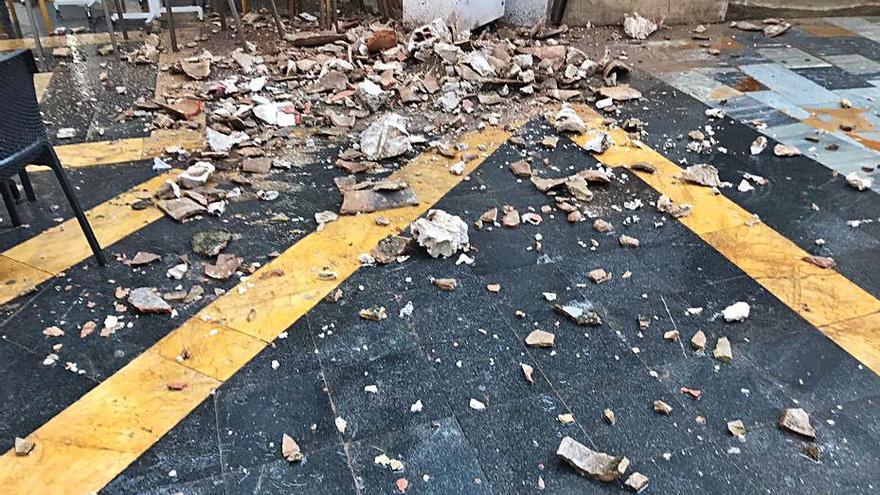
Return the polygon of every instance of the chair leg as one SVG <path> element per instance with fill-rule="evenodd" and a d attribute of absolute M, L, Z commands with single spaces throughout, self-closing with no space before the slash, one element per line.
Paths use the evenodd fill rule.
<path fill-rule="evenodd" d="M 86 216 L 81 207 L 75 195 L 72 187 L 53 148 L 50 145 L 49 150 L 52 161 L 51 167 L 55 174 L 70 205 L 74 212 L 81 227 L 94 254 L 95 259 L 100 266 L 105 266 L 106 262 L 104 255 Z"/>
<path fill-rule="evenodd" d="M 2 194 L 3 199 L 10 217 L 11 222 L 14 227 L 17 227 L 21 225 L 21 220 L 15 207 L 15 203 L 13 199 L 8 180 L 0 180 L 0 194 Z"/>
<path fill-rule="evenodd" d="M 37 200 L 34 192 L 33 187 L 26 170 L 22 170 L 19 174 L 19 178 L 21 182 L 25 192 L 27 199 L 32 202 Z"/>

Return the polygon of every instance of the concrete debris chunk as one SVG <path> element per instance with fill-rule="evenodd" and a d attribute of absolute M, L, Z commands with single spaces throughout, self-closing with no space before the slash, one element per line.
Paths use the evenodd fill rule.
<path fill-rule="evenodd" d="M 469 402 L 469 407 L 474 410 L 479 411 L 483 411 L 486 409 L 486 405 L 482 402 L 476 399 L 472 398 L 471 398 Z"/>
<path fill-rule="evenodd" d="M 669 415 L 672 410 L 672 406 L 661 400 L 654 400 L 653 405 L 654 411 L 664 415 Z"/>
<path fill-rule="evenodd" d="M 695 164 L 687 167 L 681 175 L 682 179 L 690 183 L 696 184 L 708 187 L 721 187 L 722 183 L 719 177 L 717 168 L 708 164 Z"/>
<path fill-rule="evenodd" d="M 598 326 L 602 324 L 602 320 L 596 311 L 592 302 L 588 301 L 574 301 L 566 303 L 554 305 L 554 311 L 567 317 L 578 325 L 587 326 Z"/>
<path fill-rule="evenodd" d="M 649 480 L 648 477 L 638 472 L 634 472 L 624 481 L 624 486 L 633 492 L 638 493 L 645 489 L 648 485 Z"/>
<path fill-rule="evenodd" d="M 189 198 L 180 198 L 176 199 L 164 200 L 157 202 L 157 206 L 166 214 L 178 222 L 185 222 L 198 215 L 207 212 L 206 208 Z"/>
<path fill-rule="evenodd" d="M 189 167 L 177 177 L 177 182 L 180 187 L 186 189 L 192 189 L 204 186 L 215 171 L 215 167 L 210 162 L 199 161 Z"/>
<path fill-rule="evenodd" d="M 721 312 L 726 322 L 741 322 L 748 318 L 750 313 L 750 307 L 748 303 L 740 301 L 728 306 Z"/>
<path fill-rule="evenodd" d="M 809 255 L 802 258 L 803 260 L 820 268 L 825 269 L 832 269 L 837 267 L 837 263 L 833 258 L 829 257 L 814 255 Z"/>
<path fill-rule="evenodd" d="M 368 180 L 358 183 L 350 176 L 346 178 L 337 178 L 336 182 L 343 196 L 343 201 L 339 213 L 343 215 L 352 215 L 360 213 L 369 213 L 391 209 L 403 206 L 414 206 L 419 204 L 413 189 L 405 181 L 388 179 L 378 180 Z"/>
<path fill-rule="evenodd" d="M 533 347 L 552 347 L 555 340 L 555 334 L 538 329 L 533 331 L 526 336 L 525 341 L 526 345 Z"/>
<path fill-rule="evenodd" d="M 807 412 L 801 408 L 785 408 L 780 416 L 778 423 L 781 428 L 804 436 L 810 438 L 815 438 L 816 432 L 810 423 L 810 418 Z"/>
<path fill-rule="evenodd" d="M 172 312 L 172 307 L 158 294 L 150 288 L 144 287 L 132 289 L 128 297 L 128 302 L 141 313 L 148 314 L 168 314 Z"/>
<path fill-rule="evenodd" d="M 619 244 L 623 247 L 637 248 L 640 244 L 640 242 L 637 238 L 622 234 L 619 238 Z"/>
<path fill-rule="evenodd" d="M 14 442 L 14 451 L 16 456 L 27 456 L 32 452 L 36 445 L 37 444 L 33 441 L 25 438 L 15 437 Z"/>
<path fill-rule="evenodd" d="M 336 221 L 340 217 L 334 212 L 325 210 L 314 214 L 315 220 L 318 225 L 317 230 L 319 231 L 323 230 L 324 226 L 329 223 Z"/>
<path fill-rule="evenodd" d="M 519 213 L 516 209 L 506 204 L 503 208 L 503 213 L 501 223 L 503 227 L 508 228 L 515 228 L 519 226 L 521 222 L 521 218 Z"/>
<path fill-rule="evenodd" d="M 604 453 L 594 451 L 566 435 L 562 440 L 557 450 L 557 455 L 582 475 L 604 482 L 610 482 L 618 479 L 623 473 L 622 468 L 629 464 L 626 458 L 614 456 Z"/>
<path fill-rule="evenodd" d="M 522 373 L 525 380 L 530 384 L 534 384 L 535 382 L 533 375 L 535 369 L 530 365 L 524 363 L 520 363 Z"/>
<path fill-rule="evenodd" d="M 669 214 L 674 218 L 681 218 L 690 215 L 692 211 L 692 205 L 683 203 L 679 204 L 674 203 L 668 196 L 664 194 L 659 197 L 656 204 L 657 209 L 661 212 Z"/>
<path fill-rule="evenodd" d="M 457 288 L 458 284 L 457 280 L 453 278 L 442 278 L 438 279 L 433 279 L 432 282 L 437 287 L 447 291 L 453 291 Z"/>
<path fill-rule="evenodd" d="M 392 458 L 386 454 L 382 453 L 374 458 L 374 464 L 378 465 L 383 466 L 391 470 L 396 472 L 403 471 L 405 467 L 404 463 L 398 459 Z"/>
<path fill-rule="evenodd" d="M 596 232 L 605 233 L 613 232 L 614 228 L 612 224 L 602 219 L 596 219 L 593 224 L 593 228 Z"/>
<path fill-rule="evenodd" d="M 411 239 L 403 236 L 391 235 L 381 240 L 377 245 L 370 253 L 377 263 L 383 265 L 397 261 L 400 256 L 405 252 L 409 245 Z"/>
<path fill-rule="evenodd" d="M 289 462 L 299 462 L 304 459 L 304 455 L 296 441 L 292 437 L 285 433 L 282 437 L 281 448 L 282 456 Z"/>
<path fill-rule="evenodd" d="M 239 268 L 244 261 L 242 258 L 232 254 L 219 254 L 214 264 L 205 263 L 204 268 L 204 272 L 206 276 L 217 280 L 225 280 L 232 276 Z"/>
<path fill-rule="evenodd" d="M 605 421 L 611 425 L 615 425 L 617 420 L 616 415 L 613 410 L 609 409 L 610 408 L 605 408 L 603 411 L 603 417 Z"/>
<path fill-rule="evenodd" d="M 518 160 L 510 165 L 509 167 L 514 176 L 526 178 L 531 177 L 532 173 L 529 163 L 524 160 Z"/>
<path fill-rule="evenodd" d="M 557 419 L 562 425 L 567 426 L 575 423 L 575 419 L 572 413 L 563 413 L 558 415 L 557 414 Z"/>
<path fill-rule="evenodd" d="M 386 310 L 384 306 L 373 306 L 375 307 L 366 308 L 359 310 L 359 316 L 363 319 L 374 321 L 379 321 L 383 320 L 387 318 Z"/>
<path fill-rule="evenodd" d="M 620 85 L 607 87 L 603 87 L 598 90 L 598 93 L 606 98 L 610 98 L 616 101 L 627 101 L 642 98 L 642 93 L 636 89 L 628 85 Z"/>
<path fill-rule="evenodd" d="M 587 131 L 585 122 L 583 120 L 572 107 L 566 104 L 558 112 L 553 120 L 553 124 L 557 131 L 561 132 L 582 133 Z"/>
<path fill-rule="evenodd" d="M 596 268 L 598 269 L 591 270 L 587 275 L 590 280 L 597 284 L 602 284 L 600 283 L 606 282 L 612 279 L 612 273 L 608 272 L 601 268 Z"/>
<path fill-rule="evenodd" d="M 795 146 L 782 144 L 778 144 L 774 146 L 774 154 L 779 157 L 790 157 L 797 156 L 801 155 L 801 151 Z"/>
<path fill-rule="evenodd" d="M 613 143 L 612 137 L 608 133 L 601 131 L 590 131 L 587 138 L 581 147 L 586 150 L 594 153 L 601 154 L 608 150 Z"/>
<path fill-rule="evenodd" d="M 135 267 L 145 265 L 161 259 L 160 255 L 150 252 L 138 251 L 132 259 L 123 262 L 127 265 Z"/>
<path fill-rule="evenodd" d="M 758 155 L 762 153 L 766 147 L 768 143 L 767 138 L 763 136 L 759 136 L 754 140 L 750 146 L 750 153 L 753 155 Z"/>
<path fill-rule="evenodd" d="M 626 14 L 624 21 L 624 31 L 630 38 L 638 40 L 645 40 L 658 29 L 658 24 L 634 12 L 632 15 Z"/>
<path fill-rule="evenodd" d="M 412 150 L 406 119 L 401 115 L 394 113 L 388 113 L 374 122 L 363 131 L 360 136 L 360 148 L 365 157 L 369 160 L 376 161 L 401 155 Z"/>
<path fill-rule="evenodd" d="M 858 191 L 862 191 L 870 189 L 873 185 L 873 178 L 865 176 L 861 172 L 855 171 L 846 175 L 846 180 L 849 185 Z"/>
<path fill-rule="evenodd" d="M 183 59 L 180 63 L 182 71 L 190 78 L 196 80 L 201 80 L 205 79 L 210 75 L 211 69 L 211 61 L 208 57 L 203 59 L 193 60 L 187 59 Z"/>
<path fill-rule="evenodd" d="M 411 226 L 411 233 L 418 244 L 427 250 L 429 255 L 433 257 L 449 257 L 458 251 L 469 248 L 468 228 L 466 223 L 458 216 L 451 215 L 442 210 L 430 210 L 424 218 L 417 219 Z"/>
<path fill-rule="evenodd" d="M 677 330 L 669 330 L 664 333 L 663 337 L 664 339 L 669 341 L 676 342 L 680 339 L 680 332 Z"/>
<path fill-rule="evenodd" d="M 721 337 L 717 340 L 715 348 L 713 352 L 714 357 L 719 360 L 725 362 L 731 362 L 733 358 L 731 344 L 727 337 Z"/>
<path fill-rule="evenodd" d="M 734 420 L 727 422 L 727 428 L 730 433 L 736 437 L 741 438 L 745 436 L 746 432 L 746 428 L 742 420 Z"/>
<path fill-rule="evenodd" d="M 210 229 L 202 231 L 196 232 L 191 239 L 191 247 L 196 254 L 206 257 L 212 257 L 216 256 L 226 247 L 233 236 L 231 232 L 223 229 Z"/>

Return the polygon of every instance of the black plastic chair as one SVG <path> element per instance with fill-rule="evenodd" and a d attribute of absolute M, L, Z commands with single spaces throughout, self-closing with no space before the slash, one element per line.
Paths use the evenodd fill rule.
<path fill-rule="evenodd" d="M 0 54 L 0 118 L 0 190 L 13 225 L 18 226 L 21 222 L 15 207 L 15 199 L 18 191 L 11 177 L 18 175 L 29 201 L 37 200 L 25 168 L 29 163 L 49 166 L 53 170 L 70 205 L 73 210 L 99 265 L 106 264 L 101 248 L 76 197 L 72 186 L 49 140 L 40 112 L 33 83 L 33 74 L 37 72 L 36 63 L 30 50 L 20 50 L 6 54 Z"/>

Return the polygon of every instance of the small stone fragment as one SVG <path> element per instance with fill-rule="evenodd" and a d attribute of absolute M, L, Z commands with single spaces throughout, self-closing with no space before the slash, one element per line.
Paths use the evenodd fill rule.
<path fill-rule="evenodd" d="M 670 330 L 665 332 L 663 336 L 665 340 L 673 341 L 674 342 L 679 340 L 680 336 L 680 334 L 678 330 Z"/>
<path fill-rule="evenodd" d="M 612 280 L 612 274 L 608 272 L 601 268 L 596 268 L 598 269 L 591 270 L 587 275 L 590 280 L 597 284 L 599 284 Z"/>
<path fill-rule="evenodd" d="M 557 414 L 557 419 L 562 425 L 567 426 L 575 423 L 575 419 L 572 413 L 563 413 L 558 415 Z"/>
<path fill-rule="evenodd" d="M 700 350 L 704 349 L 707 341 L 707 339 L 703 331 L 700 330 L 695 333 L 691 339 L 691 344 L 695 350 Z"/>
<path fill-rule="evenodd" d="M 854 171 L 846 175 L 846 180 L 849 185 L 859 191 L 863 191 L 871 188 L 873 184 L 873 178 L 865 176 L 858 171 Z"/>
<path fill-rule="evenodd" d="M 555 339 L 555 334 L 541 330 L 533 330 L 525 339 L 526 345 L 533 347 L 552 347 Z"/>
<path fill-rule="evenodd" d="M 35 447 L 35 442 L 25 438 L 15 437 L 14 442 L 14 450 L 16 456 L 28 456 Z"/>
<path fill-rule="evenodd" d="M 774 154 L 779 157 L 791 157 L 801 155 L 801 151 L 795 146 L 782 144 L 777 144 L 774 148 Z"/>
<path fill-rule="evenodd" d="M 459 250 L 468 247 L 469 242 L 466 223 L 459 217 L 449 214 L 442 210 L 430 210 L 425 218 L 419 218 L 411 225 L 411 231 L 418 244 L 426 248 L 431 257 L 449 257 Z"/>
<path fill-rule="evenodd" d="M 768 142 L 766 137 L 760 136 L 754 140 L 750 146 L 750 153 L 753 155 L 758 155 L 762 153 L 766 147 Z"/>
<path fill-rule="evenodd" d="M 511 164 L 509 167 L 514 176 L 526 178 L 531 177 L 532 173 L 529 163 L 524 160 L 520 160 Z"/>
<path fill-rule="evenodd" d="M 444 290 L 450 291 L 454 291 L 457 287 L 457 280 L 453 278 L 443 278 L 439 279 L 433 279 L 433 284 L 438 287 Z"/>
<path fill-rule="evenodd" d="M 556 115 L 553 121 L 554 126 L 558 132 L 563 132 L 582 133 L 586 131 L 586 124 L 572 107 L 566 104 L 565 103 Z"/>
<path fill-rule="evenodd" d="M 627 458 L 612 456 L 608 454 L 594 451 L 567 436 L 562 439 L 556 454 L 581 474 L 591 478 L 606 482 L 614 481 L 620 477 L 628 463 Z"/>
<path fill-rule="evenodd" d="M 619 238 L 619 244 L 623 247 L 627 247 L 636 248 L 640 246 L 640 242 L 637 238 L 622 234 Z"/>
<path fill-rule="evenodd" d="M 221 229 L 211 229 L 197 232 L 193 236 L 191 242 L 193 251 L 200 256 L 209 257 L 217 256 L 227 245 L 232 238 L 232 234 L 228 231 Z"/>
<path fill-rule="evenodd" d="M 661 195 L 656 202 L 656 206 L 659 211 L 670 215 L 674 218 L 681 218 L 690 215 L 693 207 L 689 204 L 675 204 L 667 195 Z"/>
<path fill-rule="evenodd" d="M 469 402 L 469 407 L 474 410 L 478 411 L 482 411 L 486 409 L 486 405 L 482 402 L 476 399 L 472 398 L 471 398 Z"/>
<path fill-rule="evenodd" d="M 132 289 L 128 297 L 128 302 L 140 312 L 147 314 L 167 314 L 172 312 L 172 307 L 159 295 L 150 288 L 144 287 Z"/>
<path fill-rule="evenodd" d="M 748 318 L 750 313 L 750 308 L 749 304 L 741 301 L 739 301 L 725 308 L 722 312 L 725 321 L 730 322 L 741 322 Z"/>
<path fill-rule="evenodd" d="M 593 228 L 594 230 L 601 233 L 606 233 L 611 232 L 615 229 L 612 224 L 602 219 L 597 219 L 594 221 Z"/>
<path fill-rule="evenodd" d="M 727 428 L 730 433 L 736 437 L 741 438 L 745 436 L 746 430 L 745 426 L 742 420 L 732 420 L 727 423 Z"/>
<path fill-rule="evenodd" d="M 240 257 L 233 254 L 224 254 L 219 254 L 214 264 L 206 263 L 204 266 L 204 272 L 206 276 L 218 280 L 225 280 L 232 276 L 240 267 L 244 260 Z"/>
<path fill-rule="evenodd" d="M 825 269 L 835 268 L 837 264 L 833 258 L 815 255 L 809 255 L 802 258 L 803 260 L 808 262 L 820 268 Z"/>
<path fill-rule="evenodd" d="M 731 343 L 727 337 L 721 337 L 716 341 L 716 346 L 713 352 L 714 357 L 719 360 L 725 362 L 731 362 L 733 358 L 732 353 Z"/>
<path fill-rule="evenodd" d="M 702 395 L 702 391 L 698 389 L 695 389 L 687 387 L 680 387 L 680 392 L 690 397 L 695 400 L 699 400 Z"/>
<path fill-rule="evenodd" d="M 695 164 L 687 167 L 681 175 L 681 178 L 687 182 L 700 185 L 707 187 L 721 187 L 722 183 L 719 177 L 717 168 L 708 164 Z"/>
<path fill-rule="evenodd" d="M 786 408 L 781 415 L 778 423 L 781 428 L 810 438 L 815 438 L 816 432 L 810 423 L 810 418 L 807 412 L 801 408 Z"/>
<path fill-rule="evenodd" d="M 398 459 L 392 458 L 387 455 L 383 453 L 379 455 L 374 458 L 374 464 L 386 467 L 395 472 L 403 471 L 405 467 L 404 463 Z"/>
<path fill-rule="evenodd" d="M 44 329 L 42 333 L 49 337 L 58 337 L 63 336 L 65 332 L 60 328 L 56 326 L 51 326 Z"/>
<path fill-rule="evenodd" d="M 359 312 L 359 316 L 364 319 L 372 321 L 379 321 L 383 320 L 387 318 L 386 309 L 382 306 L 378 307 L 373 307 L 361 309 Z"/>
<path fill-rule="evenodd" d="M 616 415 L 613 410 L 607 408 L 603 410 L 603 417 L 607 423 L 612 424 L 610 425 L 615 425 L 617 420 Z"/>
<path fill-rule="evenodd" d="M 624 484 L 627 488 L 634 492 L 638 493 L 645 489 L 648 485 L 649 480 L 648 477 L 638 472 L 634 472 L 625 480 Z"/>
<path fill-rule="evenodd" d="M 659 413 L 665 415 L 669 415 L 673 407 L 661 400 L 655 400 L 653 403 L 654 410 Z"/>
<path fill-rule="evenodd" d="M 520 363 L 521 369 L 524 377 L 527 382 L 533 385 L 535 382 L 533 377 L 534 369 L 533 367 L 529 365 L 524 363 Z"/>
<path fill-rule="evenodd" d="M 285 433 L 282 437 L 281 448 L 282 456 L 289 462 L 299 462 L 303 460 L 304 456 L 297 442 L 291 437 Z"/>

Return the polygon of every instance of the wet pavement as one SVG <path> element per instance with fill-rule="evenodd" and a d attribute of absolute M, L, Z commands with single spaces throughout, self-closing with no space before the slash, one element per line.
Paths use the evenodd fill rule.
<path fill-rule="evenodd" d="M 651 481 L 645 493 L 873 493 L 880 480 L 880 377 L 802 316 L 805 309 L 773 294 L 754 275 L 754 268 L 734 263 L 686 224 L 655 210 L 659 193 L 636 173 L 619 167 L 610 185 L 591 185 L 590 221 L 569 224 L 561 210 L 544 213 L 541 225 L 473 227 L 484 211 L 509 205 L 524 213 L 556 202 L 508 170 L 509 164 L 528 156 L 543 175 L 559 175 L 602 166 L 598 160 L 564 135 L 553 150 L 541 144 L 542 137 L 557 134 L 544 118 L 533 118 L 516 132 L 527 144 L 504 143 L 432 207 L 459 216 L 469 224 L 472 265 L 434 258 L 415 248 L 404 263 L 362 267 L 338 284 L 344 295 L 338 302 L 319 302 L 226 381 L 99 492 L 108 494 L 397 493 L 399 479 L 407 480 L 406 494 L 614 493 L 625 488 L 583 478 L 556 456 L 557 445 L 567 435 L 596 450 L 626 456 Z M 788 35 L 768 41 L 738 32 L 742 49 L 702 63 L 702 68 L 635 72 L 628 82 L 646 98 L 621 107 L 620 121 L 631 116 L 645 122 L 643 142 L 676 164 L 712 163 L 733 187 L 721 188 L 719 196 L 746 210 L 803 251 L 836 259 L 836 271 L 873 298 L 880 298 L 880 201 L 875 190 L 856 192 L 842 177 L 854 167 L 880 166 L 880 153 L 868 144 L 878 131 L 878 92 L 880 40 L 867 37 L 880 29 L 877 19 L 833 19 L 821 38 L 796 25 Z M 179 282 L 165 276 L 181 255 L 192 258 L 191 235 L 212 227 L 238 234 L 225 250 L 262 265 L 315 230 L 314 212 L 339 209 L 341 199 L 332 179 L 345 174 L 331 164 L 340 146 L 323 142 L 289 171 L 275 170 L 267 179 L 283 193 L 274 203 L 247 198 L 230 203 L 225 215 L 182 224 L 163 217 L 108 247 L 107 254 L 163 253 L 162 261 L 134 270 L 114 260 L 103 270 L 85 260 L 2 307 L 0 352 L 6 400 L 0 415 L 0 442 L 5 448 L 43 425 L 222 296 L 248 287 L 247 275 L 218 283 L 193 272 Z M 107 117 L 155 84 L 156 73 L 122 63 L 128 94 L 93 90 L 94 99 L 71 99 L 79 87 L 63 67 L 53 78 L 42 104 L 48 120 L 83 130 L 82 141 L 145 137 L 141 125 L 116 123 Z M 108 338 L 79 338 L 77 327 L 87 320 L 101 322 L 115 304 L 114 287 L 190 288 L 197 283 L 207 289 L 201 298 L 175 306 L 176 316 L 122 313 L 131 324 Z M 154 175 L 148 160 L 72 171 L 85 207 L 98 205 Z M 19 207 L 29 228 L 2 227 L 4 251 L 70 217 L 48 172 L 34 172 L 40 202 Z M 802 138 L 822 126 L 799 112 L 837 108 L 840 97 L 850 98 L 871 128 L 829 130 L 817 145 Z M 776 427 L 779 413 L 788 406 L 809 411 L 821 453 L 817 461 L 806 454 L 812 442 Z M 555 293 L 558 302 L 590 301 L 602 319 L 602 326 L 579 326 L 557 313 L 545 293 Z M 708 127 L 718 144 L 702 155 L 687 151 L 687 132 Z M 720 311 L 737 300 L 749 303 L 752 315 L 741 323 L 724 323 Z M 281 435 L 294 436 L 306 458 L 293 465 L 281 457 Z M 526 347 L 523 339 L 536 328 L 556 334 L 553 348 Z M 718 337 L 730 338 L 734 357 L 729 364 L 711 357 Z M 782 159 L 771 154 L 776 139 L 800 147 L 805 156 Z M 360 309 L 383 305 L 389 318 L 374 323 L 358 317 Z M 746 193 L 736 188 L 746 172 L 770 181 Z M 764 154 L 752 157 L 748 147 L 761 133 L 771 140 Z M 741 419 L 747 430 L 744 442 L 728 433 L 726 422 Z M 586 274 L 597 267 L 612 272 L 612 280 L 596 285 Z M 383 453 L 405 464 L 397 473 L 374 462 Z M 707 335 L 707 350 L 695 352 L 688 341 L 699 330 Z M 445 292 L 431 283 L 432 278 L 456 278 L 458 289 Z M 54 324 L 70 330 L 63 338 L 47 338 L 41 331 Z M 592 216 L 612 223 L 613 234 L 593 231 Z M 620 247 L 620 233 L 640 239 L 638 249 Z M 653 411 L 655 399 L 673 406 L 668 417 Z M 726 118 L 709 121 L 705 110 L 723 108 Z M 534 367 L 534 384 L 523 379 L 522 364 Z M 703 391 L 698 401 L 681 392 L 681 386 Z M 53 350 L 62 357 L 56 365 L 41 364 Z M 832 139 L 841 144 L 837 152 L 819 151 Z M 602 418 L 605 408 L 615 411 L 616 425 Z M 670 343 L 663 335 L 677 329 L 682 339 Z M 562 424 L 559 414 L 572 413 L 575 423 Z M 757 130 L 751 121 L 760 117 L 768 126 Z M 485 411 L 470 407 L 472 398 L 484 403 Z M 854 228 L 847 221 L 872 219 Z"/>

